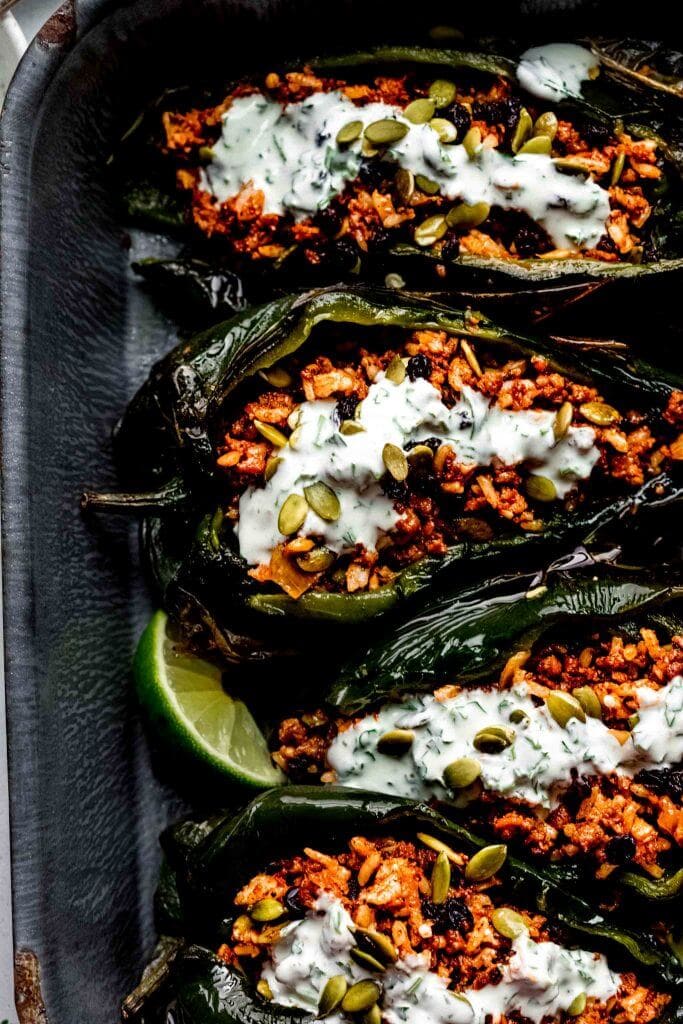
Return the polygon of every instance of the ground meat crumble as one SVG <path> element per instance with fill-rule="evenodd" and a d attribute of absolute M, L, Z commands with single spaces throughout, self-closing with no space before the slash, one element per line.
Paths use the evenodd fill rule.
<path fill-rule="evenodd" d="M 283 921 L 302 916 L 311 909 L 322 891 L 341 901 L 357 927 L 386 934 L 402 959 L 414 953 L 429 953 L 429 969 L 448 979 L 454 990 L 477 989 L 500 981 L 500 967 L 509 959 L 511 943 L 492 924 L 492 915 L 497 906 L 509 906 L 496 876 L 478 883 L 465 879 L 466 855 L 450 850 L 451 882 L 445 901 L 437 906 L 432 903 L 430 879 L 437 853 L 408 840 L 354 836 L 342 853 L 331 854 L 307 847 L 296 857 L 276 863 L 265 873 L 257 874 L 238 892 L 234 900 L 236 916 L 229 940 L 218 949 L 219 958 L 255 976 L 271 945 L 277 941 Z M 660 1014 L 670 997 L 640 983 L 634 973 L 624 973 L 618 993 L 604 1004 L 590 998 L 583 1013 L 574 1019 L 580 1024 L 613 1021 L 617 1024 L 646 1024 Z M 562 934 L 544 915 L 519 909 L 532 941 L 562 941 Z M 286 910 L 281 922 L 260 926 L 248 915 L 251 908 L 264 899 L 277 900 Z"/>
<path fill-rule="evenodd" d="M 468 806 L 468 816 L 503 840 L 519 844 L 535 855 L 552 860 L 581 858 L 591 863 L 597 878 L 605 878 L 627 863 L 655 878 L 662 877 L 668 854 L 683 844 L 683 800 L 677 786 L 653 786 L 636 777 L 615 776 L 575 780 L 558 806 L 549 812 L 512 800 L 504 800 L 483 792 L 477 803 Z M 619 737 L 626 737 L 637 706 L 635 687 L 646 683 L 656 689 L 683 673 L 683 637 L 674 636 L 668 644 L 661 643 L 653 629 L 643 629 L 637 642 L 618 636 L 595 636 L 581 649 L 558 643 L 542 648 L 529 656 L 526 652 L 512 656 L 497 685 L 503 688 L 524 682 L 539 701 L 551 690 L 571 691 L 579 687 L 590 687 L 601 701 L 603 722 Z M 273 759 L 289 776 L 298 781 L 334 781 L 326 762 L 326 750 L 337 733 L 349 720 L 333 719 L 326 711 L 319 709 L 280 722 Z M 446 686 L 436 693 L 443 699 L 454 694 L 458 688 Z"/>
<path fill-rule="evenodd" d="M 672 394 L 657 430 L 636 410 L 618 410 L 606 403 L 596 389 L 555 372 L 544 357 L 512 358 L 502 363 L 482 339 L 458 338 L 442 331 L 420 330 L 392 339 L 391 347 L 377 351 L 347 339 L 310 362 L 294 356 L 283 367 L 287 384 L 276 389 L 262 385 L 249 402 L 227 414 L 224 433 L 217 447 L 217 465 L 226 487 L 225 524 L 237 521 L 239 497 L 247 487 L 260 485 L 275 446 L 258 431 L 261 423 L 288 435 L 291 415 L 300 401 L 336 398 L 339 420 L 350 419 L 375 378 L 397 356 L 403 359 L 409 377 L 424 376 L 440 393 L 445 404 L 452 407 L 465 386 L 480 392 L 501 410 L 558 410 L 571 404 L 572 426 L 592 426 L 601 456 L 588 481 L 584 481 L 564 499 L 564 510 L 571 516 L 590 490 L 607 486 L 616 494 L 639 486 L 683 457 L 683 403 L 680 392 Z M 504 531 L 542 532 L 548 514 L 559 502 L 540 502 L 527 491 L 528 472 L 523 465 L 507 466 L 495 459 L 490 468 L 461 463 L 452 447 L 434 440 L 434 459 L 412 463 L 406 482 L 399 483 L 386 474 L 381 484 L 400 514 L 396 527 L 382 539 L 377 552 L 358 546 L 342 555 L 324 572 L 300 571 L 296 558 L 315 547 L 314 539 L 298 536 L 278 546 L 269 565 L 259 565 L 249 573 L 258 583 L 275 584 L 296 598 L 312 587 L 350 593 L 376 589 L 391 582 L 398 572 L 426 555 L 440 556 L 457 541 L 486 541 Z"/>
<path fill-rule="evenodd" d="M 177 168 L 177 187 L 188 196 L 194 225 L 203 236 L 222 240 L 234 257 L 280 263 L 296 251 L 310 267 L 328 267 L 332 274 L 355 269 L 359 257 L 391 242 L 413 242 L 416 226 L 448 210 L 449 199 L 418 186 L 407 196 L 397 183 L 393 169 L 377 155 L 363 161 L 359 176 L 324 210 L 310 219 L 294 222 L 291 217 L 264 214 L 264 194 L 247 182 L 238 195 L 218 204 L 210 193 L 199 187 L 201 157 L 220 135 L 221 118 L 235 98 L 259 92 L 285 105 L 317 93 L 338 90 L 359 107 L 377 101 L 402 106 L 427 95 L 430 82 L 410 74 L 393 77 L 379 76 L 362 84 L 318 76 L 309 69 L 284 75 L 269 73 L 262 83 L 242 83 L 216 107 L 186 112 L 164 112 L 162 148 Z M 611 208 L 604 235 L 596 248 L 577 252 L 556 249 L 543 229 L 523 212 L 493 208 L 484 222 L 474 227 L 452 227 L 431 245 L 431 251 L 446 263 L 459 253 L 477 257 L 506 259 L 584 257 L 610 262 L 651 258 L 646 232 L 652 209 L 647 189 L 661 178 L 662 166 L 655 142 L 597 129 L 595 125 L 558 120 L 551 155 L 565 159 L 567 166 L 586 174 L 608 190 Z M 439 117 L 452 123 L 459 144 L 470 129 L 478 129 L 483 145 L 508 151 L 523 106 L 512 85 L 501 77 L 484 90 L 460 81 L 454 101 L 447 108 L 436 110 Z M 533 122 L 548 109 L 536 101 L 528 107 Z M 445 272 L 437 260 L 437 274 Z"/>

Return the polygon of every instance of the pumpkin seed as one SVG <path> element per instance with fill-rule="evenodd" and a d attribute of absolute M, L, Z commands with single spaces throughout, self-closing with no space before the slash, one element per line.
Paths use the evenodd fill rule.
<path fill-rule="evenodd" d="M 295 430 L 299 423 L 301 416 L 301 407 L 296 407 L 289 415 L 287 419 L 287 423 L 290 429 L 291 430 Z"/>
<path fill-rule="evenodd" d="M 270 480 L 283 460 L 277 456 L 271 456 L 267 461 L 265 466 L 264 477 L 266 482 Z"/>
<path fill-rule="evenodd" d="M 451 877 L 451 866 L 448 858 L 445 852 L 441 851 L 437 856 L 431 875 L 431 900 L 436 905 L 442 904 L 446 901 L 450 887 Z"/>
<path fill-rule="evenodd" d="M 304 488 L 304 496 L 309 506 L 319 517 L 327 522 L 335 522 L 341 514 L 341 505 L 335 492 L 325 483 L 319 481 Z"/>
<path fill-rule="evenodd" d="M 273 997 L 272 991 L 268 982 L 265 978 L 261 978 L 256 985 L 257 992 L 267 1001 L 272 1001 Z"/>
<path fill-rule="evenodd" d="M 301 440 L 302 434 L 302 427 L 299 426 L 294 429 L 290 435 L 288 441 L 289 445 L 291 449 L 296 449 Z"/>
<path fill-rule="evenodd" d="M 429 446 L 422 444 L 416 444 L 407 454 L 407 458 L 410 465 L 423 464 L 431 463 L 433 460 L 434 454 L 432 450 Z"/>
<path fill-rule="evenodd" d="M 401 168 L 395 173 L 394 181 L 397 192 L 402 202 L 405 204 L 409 203 L 415 191 L 415 175 L 409 170 Z"/>
<path fill-rule="evenodd" d="M 507 848 L 503 843 L 484 847 L 475 854 L 469 861 L 465 869 L 465 876 L 468 880 L 477 882 L 486 880 L 496 874 L 505 862 L 507 855 Z"/>
<path fill-rule="evenodd" d="M 449 106 L 454 101 L 456 94 L 456 86 L 452 81 L 443 79 L 436 79 L 430 86 L 428 91 L 430 99 L 432 99 L 437 108 L 441 108 Z"/>
<path fill-rule="evenodd" d="M 566 435 L 573 418 L 573 407 L 571 403 L 567 401 L 562 404 L 557 413 L 553 425 L 553 432 L 556 443 L 562 440 Z"/>
<path fill-rule="evenodd" d="M 477 517 L 467 516 L 456 520 L 455 524 L 460 534 L 473 541 L 480 542 L 491 540 L 495 534 L 489 523 L 484 520 Z"/>
<path fill-rule="evenodd" d="M 359 936 L 368 943 L 377 957 L 387 963 L 396 963 L 399 955 L 395 946 L 388 936 L 372 929 L 356 928 L 354 934 L 355 936 Z"/>
<path fill-rule="evenodd" d="M 385 371 L 385 377 L 395 384 L 401 384 L 405 379 L 407 371 L 404 363 L 400 356 L 397 355 L 392 358 Z"/>
<path fill-rule="evenodd" d="M 446 234 L 447 230 L 446 218 L 442 215 L 436 215 L 429 218 L 415 228 L 414 235 L 415 242 L 422 247 L 427 247 L 432 245 Z"/>
<path fill-rule="evenodd" d="M 410 749 L 414 740 L 415 735 L 412 730 L 402 729 L 396 729 L 388 731 L 380 737 L 377 742 L 377 750 L 381 753 L 393 756 L 400 757 Z"/>
<path fill-rule="evenodd" d="M 361 142 L 361 156 L 368 158 L 373 158 L 383 152 L 382 147 L 375 146 L 364 136 Z M 358 272 L 356 269 L 352 272 Z"/>
<path fill-rule="evenodd" d="M 566 1010 L 567 1015 L 573 1017 L 579 1016 L 585 1009 L 587 1001 L 587 997 L 585 992 L 583 992 L 578 994 Z"/>
<path fill-rule="evenodd" d="M 286 446 L 288 442 L 287 436 L 275 427 L 269 424 L 261 422 L 260 420 L 254 419 L 253 422 L 257 432 L 276 447 L 280 448 Z"/>
<path fill-rule="evenodd" d="M 599 698 L 593 689 L 587 686 L 574 688 L 571 693 L 589 717 L 600 719 L 602 716 L 602 707 Z"/>
<path fill-rule="evenodd" d="M 529 497 L 536 501 L 545 502 L 549 502 L 554 501 L 557 497 L 557 491 L 554 482 L 549 478 L 538 475 L 531 475 L 527 478 L 526 485 L 526 491 Z"/>
<path fill-rule="evenodd" d="M 408 464 L 406 456 L 402 449 L 392 443 L 388 443 L 383 446 L 382 455 L 383 462 L 387 470 L 394 479 L 400 482 L 404 481 L 408 474 Z"/>
<path fill-rule="evenodd" d="M 474 159 L 481 145 L 481 133 L 479 129 L 475 127 L 473 127 L 468 130 L 463 139 L 462 143 L 470 159 Z"/>
<path fill-rule="evenodd" d="M 572 718 L 576 718 L 581 722 L 585 722 L 586 716 L 584 709 L 577 699 L 573 696 L 562 691 L 555 691 L 548 695 L 545 701 L 548 711 L 555 720 L 562 728 L 566 728 L 567 724 Z"/>
<path fill-rule="evenodd" d="M 461 757 L 447 766 L 444 772 L 443 778 L 445 784 L 449 789 L 456 790 L 464 789 L 472 784 L 481 775 L 481 766 L 476 759 L 465 757 Z"/>
<path fill-rule="evenodd" d="M 523 154 L 531 154 L 550 155 L 552 146 L 550 137 L 544 135 L 539 135 L 529 139 L 522 145 L 518 151 L 518 155 Z"/>
<path fill-rule="evenodd" d="M 526 108 L 522 108 L 519 117 L 511 142 L 511 148 L 513 153 L 518 153 L 532 131 L 533 123 L 531 116 Z"/>
<path fill-rule="evenodd" d="M 428 195 L 436 195 L 439 191 L 440 187 L 438 182 L 436 182 L 421 174 L 417 174 L 415 177 L 415 183 L 422 192 Z"/>
<path fill-rule="evenodd" d="M 361 432 L 365 432 L 365 428 L 361 424 L 354 420 L 344 420 L 340 426 L 340 433 L 343 435 L 353 435 Z"/>
<path fill-rule="evenodd" d="M 324 572 L 333 565 L 336 559 L 334 553 L 326 547 L 319 547 L 303 553 L 296 558 L 297 565 L 305 572 L 313 573 Z"/>
<path fill-rule="evenodd" d="M 356 947 L 350 950 L 350 955 L 352 959 L 362 967 L 373 971 L 384 972 L 387 966 L 370 954 Z"/>
<path fill-rule="evenodd" d="M 380 1000 L 381 992 L 380 986 L 374 981 L 370 979 L 363 979 L 350 987 L 347 991 L 342 1000 L 341 1005 L 342 1010 L 346 1013 L 362 1013 L 367 1011 Z"/>
<path fill-rule="evenodd" d="M 503 936 L 510 939 L 514 939 L 526 932 L 528 930 L 523 918 L 518 912 L 508 907 L 501 907 L 495 909 L 492 914 L 491 919 L 494 928 Z"/>
<path fill-rule="evenodd" d="M 640 716 L 637 712 L 632 715 L 628 717 L 627 722 L 629 729 L 633 730 L 638 724 L 640 720 Z"/>
<path fill-rule="evenodd" d="M 282 367 L 278 365 L 259 371 L 261 377 L 270 385 L 277 388 L 285 388 L 291 385 L 292 378 L 288 371 Z"/>
<path fill-rule="evenodd" d="M 470 205 L 465 203 L 461 203 L 451 208 L 446 215 L 446 220 L 449 227 L 463 227 L 470 228 L 477 227 L 487 219 L 490 213 L 490 205 L 485 202 L 480 202 Z"/>
<path fill-rule="evenodd" d="M 275 921 L 284 915 L 285 909 L 283 905 L 277 900 L 273 898 L 265 898 L 256 902 L 249 910 L 249 915 L 253 921 L 260 923 L 267 923 Z"/>
<path fill-rule="evenodd" d="M 301 495 L 296 493 L 292 493 L 285 500 L 280 510 L 278 517 L 278 531 L 287 537 L 295 533 L 300 529 L 304 522 L 308 513 L 309 506 L 305 498 Z"/>
<path fill-rule="evenodd" d="M 436 105 L 433 99 L 425 98 L 420 98 L 411 102 L 404 110 L 404 116 L 410 121 L 415 124 L 423 124 L 429 122 L 434 116 Z"/>
<path fill-rule="evenodd" d="M 501 752 L 512 744 L 515 737 L 515 733 L 513 729 L 501 726 L 492 725 L 479 730 L 474 737 L 473 742 L 474 748 L 483 752 L 493 754 Z"/>
<path fill-rule="evenodd" d="M 467 341 L 463 339 L 460 346 L 462 352 L 465 357 L 468 364 L 477 377 L 482 377 L 482 370 L 478 360 L 472 347 Z"/>
<path fill-rule="evenodd" d="M 591 172 L 592 166 L 590 158 L 578 156 L 569 156 L 565 157 L 557 157 L 552 160 L 558 169 L 578 173 L 582 173 L 587 174 Z"/>
<path fill-rule="evenodd" d="M 372 145 L 387 146 L 399 141 L 405 137 L 409 130 L 409 126 L 397 120 L 389 118 L 384 118 L 368 124 L 365 130 L 365 137 Z"/>
<path fill-rule="evenodd" d="M 367 1012 L 362 1015 L 362 1024 L 381 1024 L 382 1019 L 381 1012 L 379 1005 L 375 1003 Z"/>
<path fill-rule="evenodd" d="M 602 402 L 590 402 L 580 405 L 579 410 L 584 417 L 591 423 L 598 426 L 607 426 L 618 422 L 621 418 L 619 412 L 614 407 Z"/>
<path fill-rule="evenodd" d="M 466 807 L 471 803 L 479 799 L 483 792 L 483 786 L 478 778 L 474 783 L 462 789 L 455 791 L 451 802 L 456 808 L 461 809 Z"/>
<path fill-rule="evenodd" d="M 340 128 L 337 134 L 336 139 L 337 145 L 342 146 L 350 144 L 359 138 L 363 130 L 363 122 L 360 120 L 354 120 L 347 123 Z"/>
<path fill-rule="evenodd" d="M 509 717 L 510 721 L 514 724 L 521 724 L 530 720 L 529 714 L 522 709 L 516 709 L 511 712 Z"/>
<path fill-rule="evenodd" d="M 438 838 L 425 833 L 417 833 L 416 836 L 424 845 L 438 853 L 444 852 L 451 863 L 458 865 L 462 863 L 462 858 L 450 847 Z"/>
<path fill-rule="evenodd" d="M 318 1016 L 323 1017 L 327 1016 L 337 1009 L 341 1003 L 348 989 L 348 981 L 344 975 L 337 975 L 329 978 L 322 990 L 319 1001 L 318 1008 Z"/>
<path fill-rule="evenodd" d="M 210 146 L 203 145 L 199 148 L 198 153 L 200 163 L 204 164 L 209 163 L 214 159 L 215 153 L 214 149 Z"/>
<path fill-rule="evenodd" d="M 431 128 L 436 132 L 442 144 L 450 144 L 456 141 L 457 135 L 457 130 L 454 124 L 446 119 L 442 118 L 433 118 L 429 123 Z"/>
<path fill-rule="evenodd" d="M 610 182 L 611 186 L 615 186 L 619 181 L 623 172 L 625 164 L 625 154 L 621 151 L 616 157 L 612 165 L 611 177 Z"/>
<path fill-rule="evenodd" d="M 534 136 L 545 136 L 549 137 L 551 141 L 555 138 L 558 128 L 558 120 L 555 114 L 551 110 L 539 116 L 533 126 L 533 132 Z"/>

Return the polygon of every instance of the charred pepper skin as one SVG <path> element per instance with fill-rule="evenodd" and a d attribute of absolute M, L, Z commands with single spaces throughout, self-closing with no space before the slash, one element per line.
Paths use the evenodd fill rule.
<path fill-rule="evenodd" d="M 165 552 L 172 537 L 177 560 L 173 577 L 185 592 L 195 593 L 200 585 L 202 603 L 212 605 L 205 581 L 221 581 L 220 590 L 239 611 L 346 624 L 361 623 L 395 609 L 466 564 L 480 567 L 503 556 L 512 563 L 569 543 L 579 543 L 639 509 L 657 508 L 683 499 L 683 483 L 664 473 L 649 480 L 639 489 L 616 498 L 611 495 L 590 497 L 572 515 L 559 511 L 548 517 L 544 531 L 501 535 L 485 542 L 468 541 L 455 544 L 443 557 L 426 557 L 403 570 L 393 582 L 376 591 L 354 594 L 313 591 L 294 601 L 285 595 L 263 593 L 248 579 L 244 562 L 230 544 L 217 542 L 212 525 L 220 498 L 215 469 L 214 435 L 222 406 L 244 380 L 297 350 L 323 321 L 364 326 L 382 324 L 408 330 L 435 329 L 475 339 L 523 359 L 538 354 L 554 369 L 580 382 L 591 382 L 622 408 L 632 401 L 648 417 L 657 418 L 673 391 L 683 387 L 683 381 L 638 361 L 595 349 L 573 351 L 511 333 L 479 315 L 454 310 L 430 300 L 401 296 L 377 289 L 336 287 L 287 296 L 248 310 L 178 346 L 152 370 L 149 379 L 134 398 L 115 433 L 115 453 L 127 485 L 145 491 L 144 502 L 132 494 L 88 499 L 95 507 L 163 512 L 164 529 L 156 532 L 156 546 L 150 556 L 154 565 L 168 562 Z M 160 493 L 156 511 L 154 504 L 154 488 Z"/>
<path fill-rule="evenodd" d="M 255 873 L 254 851 L 259 851 L 259 862 L 266 864 L 292 854 L 304 843 L 329 848 L 361 833 L 411 836 L 423 831 L 470 855 L 485 845 L 485 841 L 431 807 L 404 799 L 383 797 L 331 787 L 291 787 L 265 792 L 237 814 L 188 828 L 183 823 L 168 830 L 161 839 L 173 885 L 167 884 L 157 905 L 159 925 L 177 937 L 166 970 L 160 970 L 137 997 L 145 1024 L 162 1024 L 171 1005 L 183 1024 L 281 1024 L 310 1021 L 311 1016 L 263 1002 L 242 975 L 211 953 L 220 908 L 228 905 L 230 892 L 234 892 Z M 658 983 L 674 993 L 670 1021 L 676 1020 L 683 986 L 683 968 L 671 950 L 618 919 L 595 912 L 596 904 L 579 892 L 575 873 L 553 866 L 534 867 L 509 855 L 498 877 L 511 897 L 561 923 L 578 945 L 596 941 L 603 950 L 645 974 L 652 972 Z M 164 905 L 168 904 L 172 912 L 165 917 Z"/>

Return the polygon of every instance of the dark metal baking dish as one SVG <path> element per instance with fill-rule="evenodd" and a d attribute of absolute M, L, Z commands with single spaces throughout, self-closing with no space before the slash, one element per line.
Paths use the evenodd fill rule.
<path fill-rule="evenodd" d="M 83 486 L 107 484 L 110 426 L 157 356 L 169 345 L 171 330 L 132 281 L 128 236 L 119 219 L 107 177 L 106 158 L 126 121 L 167 83 L 202 75 L 209 67 L 230 77 L 237 68 L 277 56 L 324 49 L 332 36 L 339 46 L 371 38 L 399 19 L 416 17 L 414 4 L 344 0 L 333 7 L 311 0 L 147 0 L 117 6 L 107 0 L 70 0 L 44 29 L 27 54 L 10 91 L 2 121 L 2 411 L 4 590 L 15 936 L 17 946 L 31 948 L 40 960 L 47 1013 L 52 1024 L 111 1022 L 153 943 L 152 894 L 158 862 L 156 835 L 181 803 L 153 777 L 128 682 L 129 657 L 150 608 L 137 572 L 135 537 L 123 525 L 83 520 L 77 500 Z M 514 5 L 505 5 L 506 15 L 539 28 L 537 4 L 528 4 L 521 16 Z M 135 253 L 165 252 L 164 240 L 133 235 Z M 576 33 L 573 5 L 564 5 L 569 32 Z"/>

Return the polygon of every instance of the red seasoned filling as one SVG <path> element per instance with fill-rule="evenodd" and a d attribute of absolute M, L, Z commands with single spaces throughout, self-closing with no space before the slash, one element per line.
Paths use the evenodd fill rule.
<path fill-rule="evenodd" d="M 576 780 L 551 812 L 479 789 L 468 808 L 468 815 L 502 839 L 520 844 L 535 854 L 551 860 L 585 858 L 592 862 L 597 877 L 605 878 L 625 864 L 640 868 L 656 879 L 663 876 L 668 856 L 683 844 L 683 778 L 679 769 L 660 769 L 642 773 L 634 778 L 610 776 Z M 524 683 L 540 703 L 552 690 L 569 692 L 589 688 L 599 700 L 601 719 L 621 741 L 625 740 L 637 714 L 636 686 L 649 685 L 657 689 L 683 673 L 683 638 L 674 635 L 670 643 L 660 643 L 654 630 L 644 628 L 636 642 L 617 636 L 593 636 L 584 648 L 559 643 L 512 656 L 497 683 L 501 690 Z M 288 719 L 280 723 L 274 760 L 293 780 L 334 782 L 326 760 L 326 751 L 339 730 L 349 726 L 348 719 L 335 719 L 321 709 Z M 457 687 L 446 686 L 436 693 L 443 700 L 457 692 Z"/>
<path fill-rule="evenodd" d="M 227 525 L 238 521 L 240 496 L 247 488 L 262 487 L 272 470 L 277 471 L 278 447 L 289 439 L 300 403 L 333 398 L 339 422 L 352 421 L 379 372 L 398 367 L 410 382 L 422 378 L 431 383 L 446 406 L 451 408 L 468 388 L 486 397 L 495 409 L 511 412 L 552 412 L 560 430 L 589 427 L 600 455 L 588 478 L 580 481 L 560 500 L 549 483 L 523 463 L 511 466 L 496 456 L 488 467 L 462 460 L 452 446 L 433 437 L 412 454 L 407 447 L 408 477 L 399 481 L 387 470 L 380 484 L 399 515 L 394 527 L 377 541 L 377 551 L 358 543 L 330 554 L 321 538 L 301 533 L 280 538 L 267 560 L 251 568 L 250 575 L 262 584 L 274 584 L 296 599 L 312 587 L 349 593 L 374 590 L 392 581 L 398 572 L 426 555 L 441 556 L 449 546 L 464 540 L 487 541 L 505 531 L 543 532 L 549 518 L 561 507 L 566 515 L 574 514 L 588 494 L 605 487 L 617 494 L 639 486 L 683 456 L 683 403 L 680 392 L 673 395 L 658 424 L 652 425 L 638 411 L 613 408 L 596 389 L 554 371 L 543 357 L 500 359 L 483 340 L 452 336 L 440 331 L 426 330 L 388 336 L 386 347 L 373 351 L 354 341 L 343 341 L 308 363 L 300 354 L 264 374 L 272 384 L 250 385 L 249 399 L 226 413 L 224 435 L 217 446 L 217 466 L 225 481 L 226 499 L 223 507 Z M 311 557 L 323 551 L 322 563 Z"/>
<path fill-rule="evenodd" d="M 222 239 L 235 256 L 280 263 L 296 251 L 309 265 L 352 270 L 358 258 L 375 247 L 399 242 L 417 244 L 446 262 L 458 255 L 505 259 L 582 257 L 609 262 L 636 261 L 654 256 L 648 249 L 647 230 L 652 211 L 651 187 L 662 175 L 661 160 L 654 141 L 637 139 L 588 122 L 579 123 L 557 118 L 549 107 L 535 102 L 526 109 L 510 83 L 500 78 L 484 89 L 460 80 L 450 103 L 434 112 L 459 145 L 474 130 L 476 141 L 510 155 L 518 150 L 520 117 L 527 113 L 531 136 L 542 131 L 538 117 L 551 117 L 552 156 L 563 160 L 566 173 L 581 172 L 608 191 L 610 209 L 602 239 L 592 248 L 577 251 L 556 248 L 546 231 L 524 211 L 496 207 L 466 216 L 456 215 L 444 226 L 430 220 L 448 215 L 454 203 L 434 190 L 431 180 L 408 181 L 383 159 L 382 147 L 368 147 L 359 175 L 319 214 L 295 222 L 290 215 L 264 214 L 264 193 L 247 180 L 239 193 L 219 203 L 209 191 L 199 187 L 201 170 L 221 132 L 221 118 L 236 98 L 260 92 L 284 105 L 337 89 L 359 107 L 379 101 L 405 108 L 414 100 L 428 98 L 431 82 L 411 74 L 394 77 L 379 76 L 362 83 L 319 77 L 309 69 L 280 76 L 270 72 L 261 83 L 242 83 L 216 107 L 180 112 L 166 111 L 163 116 L 163 149 L 177 165 L 177 187 L 188 195 L 194 224 L 203 235 Z"/>

